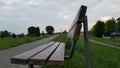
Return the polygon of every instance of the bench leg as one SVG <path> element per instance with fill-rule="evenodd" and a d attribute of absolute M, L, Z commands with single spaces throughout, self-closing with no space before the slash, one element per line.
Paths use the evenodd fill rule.
<path fill-rule="evenodd" d="M 72 43 L 71 50 L 70 51 L 70 55 L 66 55 L 65 58 L 66 59 L 72 58 L 72 56 L 73 56 L 76 44 L 76 40 L 75 39 Z"/>
<path fill-rule="evenodd" d="M 28 64 L 28 68 L 34 68 L 34 65 L 32 64 Z"/>
<path fill-rule="evenodd" d="M 86 68 L 91 68 L 90 57 L 90 52 L 89 43 L 89 39 L 88 35 L 89 37 L 88 32 L 88 27 L 87 16 L 85 16 L 85 19 L 83 23 L 84 27 L 84 38 L 85 46 L 86 58 Z"/>

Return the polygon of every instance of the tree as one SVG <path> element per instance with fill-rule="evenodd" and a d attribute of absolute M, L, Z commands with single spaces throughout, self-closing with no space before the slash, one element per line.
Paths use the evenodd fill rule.
<path fill-rule="evenodd" d="M 120 17 L 118 18 L 117 18 L 116 22 L 117 20 L 117 31 L 120 32 Z"/>
<path fill-rule="evenodd" d="M 10 35 L 10 34 L 6 29 L 4 32 L 3 30 L 4 37 L 9 37 Z"/>
<path fill-rule="evenodd" d="M 44 31 L 42 31 L 42 35 L 44 35 Z"/>
<path fill-rule="evenodd" d="M 53 26 L 46 26 L 46 32 L 49 34 L 53 34 L 54 30 Z"/>
<path fill-rule="evenodd" d="M 93 27 L 91 30 L 93 36 L 94 35 L 96 37 L 102 37 L 103 33 L 104 35 L 105 27 L 105 23 L 104 22 L 99 20 L 98 22 L 97 20 L 97 22 Z"/>
<path fill-rule="evenodd" d="M 92 36 L 96 36 L 94 34 L 95 25 L 91 28 L 90 33 L 90 35 Z"/>
<path fill-rule="evenodd" d="M 0 33 L 0 37 L 3 38 L 4 38 L 4 32 L 2 30 Z"/>
<path fill-rule="evenodd" d="M 25 36 L 24 33 L 23 33 L 16 35 L 20 38 L 23 38 Z"/>
<path fill-rule="evenodd" d="M 0 34 L 1 38 L 8 37 L 10 36 L 10 31 L 9 33 L 6 29 L 5 31 L 1 31 Z"/>
<path fill-rule="evenodd" d="M 68 32 L 65 30 L 62 32 L 65 34 Z"/>
<path fill-rule="evenodd" d="M 36 32 L 36 27 L 31 26 L 31 27 L 28 28 L 28 35 L 31 36 L 35 36 Z"/>
<path fill-rule="evenodd" d="M 40 30 L 38 26 L 36 29 L 36 36 L 40 36 Z"/>
<path fill-rule="evenodd" d="M 32 26 L 28 28 L 28 35 L 31 36 L 40 36 L 40 31 L 39 27 L 34 27 Z"/>
<path fill-rule="evenodd" d="M 114 18 L 111 19 L 107 21 L 106 20 L 105 29 L 105 34 L 109 36 L 111 32 L 115 32 L 116 30 L 116 22 Z"/>
<path fill-rule="evenodd" d="M 17 37 L 15 33 L 13 33 L 12 36 L 12 38 L 16 38 Z"/>

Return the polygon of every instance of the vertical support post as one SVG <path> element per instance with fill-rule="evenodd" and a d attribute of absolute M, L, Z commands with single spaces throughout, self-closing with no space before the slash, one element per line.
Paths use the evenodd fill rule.
<path fill-rule="evenodd" d="M 69 37 L 67 41 L 68 42 L 64 43 L 68 45 L 70 41 L 70 38 Z M 67 47 L 66 45 L 65 47 Z"/>
<path fill-rule="evenodd" d="M 28 68 L 34 68 L 34 65 L 32 64 L 28 64 Z"/>
<path fill-rule="evenodd" d="M 69 56 L 71 59 L 74 53 L 76 44 L 76 40 L 73 40 L 70 52 L 70 56 Z"/>
<path fill-rule="evenodd" d="M 73 40 L 70 51 L 70 55 L 66 55 L 65 58 L 66 59 L 72 58 L 73 55 L 75 50 L 76 40 Z"/>
<path fill-rule="evenodd" d="M 88 31 L 88 27 L 87 16 L 85 16 L 85 18 L 83 22 L 84 28 L 84 41 L 85 45 L 86 57 L 86 68 L 90 68 L 91 67 L 90 64 L 90 53 L 89 44 Z"/>

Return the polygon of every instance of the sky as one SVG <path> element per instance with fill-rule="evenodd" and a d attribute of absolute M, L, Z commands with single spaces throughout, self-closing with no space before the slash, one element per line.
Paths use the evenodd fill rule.
<path fill-rule="evenodd" d="M 86 15 L 88 16 L 88 25 L 89 31 L 95 23 L 99 20 L 105 21 L 113 17 L 116 18 L 120 17 L 120 0 L 0 0 L 0 31 L 4 30 L 8 30 L 10 32 L 18 34 L 21 33 L 27 33 L 27 31 L 28 27 L 32 26 L 39 27 L 41 32 L 44 31 L 45 31 L 45 27 L 50 25 L 54 27 L 55 31 L 56 32 L 60 32 L 66 30 L 68 31 L 79 9 L 81 5 L 86 5 L 87 7 L 87 11 Z"/>

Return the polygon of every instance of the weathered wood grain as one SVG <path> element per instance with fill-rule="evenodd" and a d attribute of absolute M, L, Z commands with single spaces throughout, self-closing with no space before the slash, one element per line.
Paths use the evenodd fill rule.
<path fill-rule="evenodd" d="M 58 47 L 49 59 L 48 58 L 47 65 L 64 65 L 64 53 L 65 47 L 65 43 L 60 43 L 59 47 Z"/>
<path fill-rule="evenodd" d="M 38 47 L 29 51 L 23 53 L 13 57 L 12 59 L 11 57 L 11 63 L 20 64 L 27 64 L 28 63 L 28 59 L 32 57 L 38 53 L 42 51 L 50 46 L 56 42 L 51 42 L 46 44 L 45 44 Z"/>
<path fill-rule="evenodd" d="M 31 58 L 30 57 L 29 63 L 32 64 L 38 65 L 41 64 L 45 63 L 47 60 L 58 46 L 59 46 L 59 42 L 57 42 L 45 50 L 36 55 Z"/>
<path fill-rule="evenodd" d="M 79 10 L 72 24 L 68 33 L 68 37 L 72 39 L 77 40 L 79 39 L 80 32 L 82 24 L 81 23 L 83 22 L 86 12 L 87 7 L 82 5 Z"/>
<path fill-rule="evenodd" d="M 82 26 L 82 24 L 78 24 L 74 26 L 72 30 L 68 33 L 68 37 L 72 39 L 77 40 L 79 39 L 80 33 Z"/>

